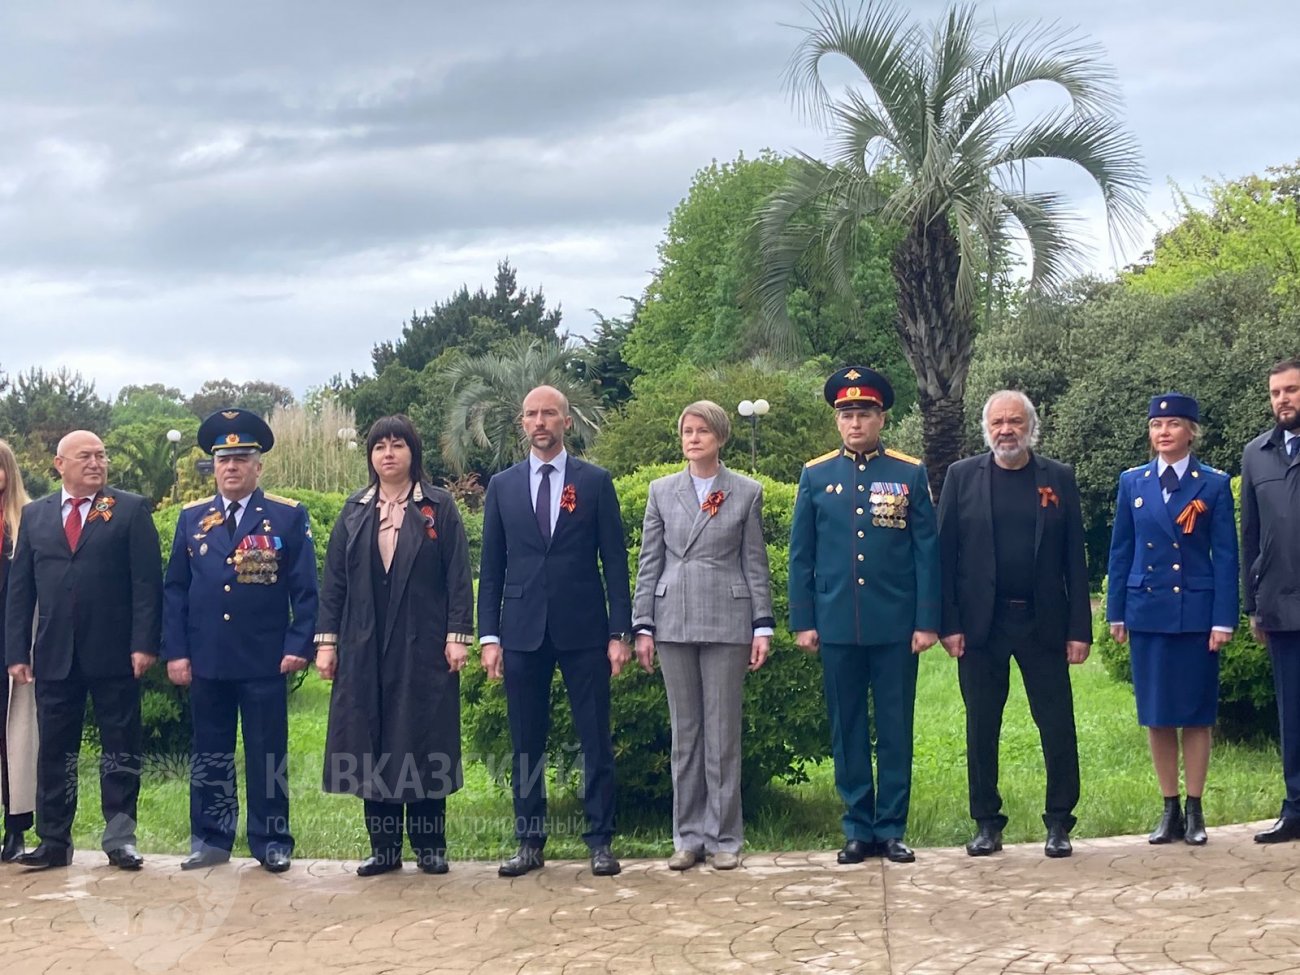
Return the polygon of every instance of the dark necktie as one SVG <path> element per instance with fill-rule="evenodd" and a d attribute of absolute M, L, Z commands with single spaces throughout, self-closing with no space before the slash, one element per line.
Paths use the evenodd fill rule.
<path fill-rule="evenodd" d="M 236 501 L 229 505 L 224 523 L 225 527 L 230 538 L 233 539 L 237 529 L 237 522 L 236 517 L 241 507 L 241 503 Z"/>
<path fill-rule="evenodd" d="M 1290 439 L 1286 446 L 1289 458 L 1294 459 L 1300 451 L 1300 436 L 1297 436 Z"/>
<path fill-rule="evenodd" d="M 1166 467 L 1164 471 L 1160 476 L 1160 483 L 1162 488 L 1171 495 L 1177 491 L 1181 480 L 1172 465 Z"/>
<path fill-rule="evenodd" d="M 65 533 L 69 546 L 72 551 L 76 550 L 82 531 L 83 523 L 79 508 L 89 499 L 81 498 L 72 498 L 71 503 L 71 509 L 68 517 L 65 522 Z"/>
<path fill-rule="evenodd" d="M 541 480 L 537 494 L 535 512 L 538 527 L 545 544 L 549 545 L 551 538 L 551 487 L 550 476 L 554 469 L 553 465 L 547 463 L 540 465 Z"/>

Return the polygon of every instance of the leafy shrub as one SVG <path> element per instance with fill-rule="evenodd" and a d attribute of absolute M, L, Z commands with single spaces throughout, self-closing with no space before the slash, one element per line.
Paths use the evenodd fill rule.
<path fill-rule="evenodd" d="M 788 614 L 786 589 L 789 531 L 796 486 L 758 477 L 764 488 L 764 531 L 772 573 L 773 608 L 778 624 L 769 660 L 761 670 L 746 676 L 743 735 L 743 783 L 748 792 L 776 778 L 790 783 L 806 781 L 805 765 L 829 755 L 829 733 L 821 687 L 821 668 L 817 660 L 797 650 L 783 624 Z M 660 672 L 648 676 L 633 663 L 613 682 L 611 710 L 620 800 L 623 805 L 666 806 L 671 798 L 671 736 L 666 693 Z M 509 769 L 510 744 L 503 685 L 488 682 L 481 667 L 471 667 L 462 673 L 462 700 L 468 751 L 487 762 L 490 771 L 503 780 Z M 655 478 L 682 469 L 678 463 L 640 469 L 615 481 L 634 571 L 649 483 Z M 552 764 L 558 775 L 574 768 L 578 756 L 577 741 L 559 673 L 552 685 Z"/>

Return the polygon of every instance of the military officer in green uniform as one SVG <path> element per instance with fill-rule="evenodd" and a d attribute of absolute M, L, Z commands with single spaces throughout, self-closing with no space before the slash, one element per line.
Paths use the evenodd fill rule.
<path fill-rule="evenodd" d="M 807 462 L 800 477 L 791 531 L 789 583 L 790 626 L 801 649 L 821 654 L 833 749 L 836 787 L 847 809 L 842 820 L 846 841 L 838 856 L 839 863 L 859 863 L 869 856 L 885 856 L 893 862 L 912 862 L 914 854 L 903 841 L 910 799 L 917 655 L 938 641 L 941 593 L 936 518 L 924 467 L 918 459 L 884 447 L 879 436 L 895 394 L 885 377 L 863 366 L 841 369 L 828 379 L 823 394 L 835 411 L 842 447 Z M 873 780 L 869 694 L 874 712 L 877 772 Z"/>

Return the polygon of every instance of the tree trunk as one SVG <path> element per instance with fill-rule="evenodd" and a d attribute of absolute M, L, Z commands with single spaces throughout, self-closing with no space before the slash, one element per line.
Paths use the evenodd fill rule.
<path fill-rule="evenodd" d="M 959 297 L 957 283 L 961 265 L 960 249 L 946 212 L 912 225 L 894 255 L 893 269 L 899 290 L 899 313 L 897 328 L 906 356 L 916 376 L 924 434 L 924 456 L 934 497 L 939 498 L 948 467 L 962 456 L 965 440 L 964 386 L 971 360 L 974 316 L 970 296 Z"/>

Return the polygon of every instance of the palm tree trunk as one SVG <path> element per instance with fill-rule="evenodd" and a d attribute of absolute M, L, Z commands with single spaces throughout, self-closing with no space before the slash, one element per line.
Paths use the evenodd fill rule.
<path fill-rule="evenodd" d="M 960 251 L 946 212 L 912 226 L 894 254 L 893 269 L 899 292 L 899 315 L 896 325 L 907 358 L 917 378 L 919 403 L 923 418 L 924 454 L 933 495 L 939 498 L 948 467 L 962 456 L 965 434 L 964 386 L 972 355 L 973 309 L 969 295 L 959 296 Z"/>

